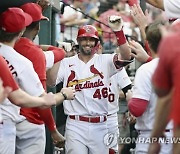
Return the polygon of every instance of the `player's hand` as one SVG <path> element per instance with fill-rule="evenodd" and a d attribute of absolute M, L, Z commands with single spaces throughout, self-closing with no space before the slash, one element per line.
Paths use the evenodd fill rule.
<path fill-rule="evenodd" d="M 148 151 L 148 154 L 159 154 L 161 146 L 160 145 L 158 142 L 152 142 L 154 143 L 150 143 Z"/>
<path fill-rule="evenodd" d="M 51 131 L 51 135 L 54 145 L 59 148 L 63 148 L 65 144 L 65 138 L 59 133 L 57 129 L 55 131 Z"/>
<path fill-rule="evenodd" d="M 135 124 L 136 122 L 136 117 L 134 116 L 129 112 L 128 111 L 128 115 L 127 119 L 130 124 Z"/>
<path fill-rule="evenodd" d="M 56 42 L 58 43 L 58 47 L 62 48 L 66 51 L 68 52 L 71 51 L 72 47 L 71 43 L 65 42 Z"/>
<path fill-rule="evenodd" d="M 133 5 L 131 8 L 131 16 L 132 16 L 134 21 L 138 26 L 140 29 L 145 29 L 145 28 L 149 23 L 148 18 L 149 20 L 149 15 L 147 10 L 145 11 L 145 15 L 143 12 L 140 6 L 141 5 Z"/>
<path fill-rule="evenodd" d="M 63 93 L 67 96 L 67 100 L 73 100 L 75 97 L 75 89 L 73 87 L 70 87 L 66 88 L 62 88 L 61 91 Z"/>
<path fill-rule="evenodd" d="M 140 62 L 144 62 L 142 63 L 146 62 L 149 57 L 150 57 L 147 53 L 139 43 L 134 41 L 129 41 L 129 46 L 131 49 L 131 57 L 133 57 Z"/>
<path fill-rule="evenodd" d="M 123 113 L 122 122 L 122 127 L 125 128 L 126 128 L 126 127 L 128 124 L 127 117 L 126 113 Z"/>
<path fill-rule="evenodd" d="M 122 30 L 123 26 L 123 21 L 121 17 L 119 16 L 114 15 L 110 16 L 108 20 L 108 24 L 111 28 L 113 31 L 118 31 Z"/>
<path fill-rule="evenodd" d="M 40 5 L 42 9 L 42 13 L 45 9 L 47 9 L 50 4 L 49 0 L 39 0 L 37 1 L 38 5 Z"/>

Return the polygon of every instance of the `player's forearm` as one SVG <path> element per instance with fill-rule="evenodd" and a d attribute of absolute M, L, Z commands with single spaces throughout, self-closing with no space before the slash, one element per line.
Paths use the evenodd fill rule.
<path fill-rule="evenodd" d="M 56 130 L 56 126 L 51 110 L 51 108 L 47 108 L 49 109 L 37 109 L 37 111 L 41 118 L 44 122 L 47 127 L 48 127 L 49 131 L 55 131 Z"/>
<path fill-rule="evenodd" d="M 60 92 L 55 94 L 56 105 L 58 105 L 62 103 L 64 103 L 62 102 L 66 99 L 62 93 L 63 92 Z"/>
<path fill-rule="evenodd" d="M 25 107 L 39 107 L 45 105 L 46 102 L 44 101 L 46 100 L 40 97 L 37 97 L 31 96 L 20 89 L 17 90 L 10 93 L 8 99 L 14 104 L 18 106 Z"/>
<path fill-rule="evenodd" d="M 146 0 L 147 3 L 151 4 L 151 5 L 160 9 L 164 10 L 164 7 L 163 0 Z"/>
<path fill-rule="evenodd" d="M 131 54 L 130 56 L 131 52 L 131 48 L 130 50 L 129 45 L 124 34 L 123 30 L 119 30 L 121 31 L 115 31 L 115 33 L 117 40 L 118 48 L 117 52 L 121 55 L 118 56 L 120 57 L 119 60 L 130 60 L 131 58 Z"/>
<path fill-rule="evenodd" d="M 166 126 L 168 122 L 169 113 L 170 113 L 171 98 L 171 94 L 170 94 L 166 96 L 161 98 L 158 98 L 156 107 L 155 120 L 154 125 L 153 129 L 154 128 L 151 135 L 153 137 L 158 137 L 162 136 Z"/>
<path fill-rule="evenodd" d="M 59 68 L 60 64 L 60 62 L 59 62 L 55 64 L 54 65 L 51 69 L 48 70 L 46 74 L 47 74 L 47 84 L 48 86 L 52 86 L 56 85 L 56 81 Z"/>
<path fill-rule="evenodd" d="M 120 54 L 119 58 L 120 57 L 122 57 L 118 59 L 121 60 L 130 60 L 131 58 L 131 48 L 130 50 L 129 46 L 127 42 L 126 43 L 118 47 L 120 48 L 118 49 Z"/>

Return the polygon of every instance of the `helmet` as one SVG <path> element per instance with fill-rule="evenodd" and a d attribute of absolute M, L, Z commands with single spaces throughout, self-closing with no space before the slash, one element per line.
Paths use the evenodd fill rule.
<path fill-rule="evenodd" d="M 81 27 L 80 28 L 78 32 L 77 39 L 77 40 L 82 37 L 91 37 L 97 39 L 97 42 L 99 40 L 98 33 L 98 32 L 94 26 L 90 25 L 86 25 Z"/>
<path fill-rule="evenodd" d="M 96 53 L 99 47 L 98 46 L 99 39 L 98 32 L 94 26 L 90 25 L 86 25 L 81 27 L 80 28 L 78 32 L 77 38 L 77 42 L 79 38 L 88 37 L 95 38 L 96 39 L 96 43 L 94 47 L 91 52 L 92 54 Z"/>

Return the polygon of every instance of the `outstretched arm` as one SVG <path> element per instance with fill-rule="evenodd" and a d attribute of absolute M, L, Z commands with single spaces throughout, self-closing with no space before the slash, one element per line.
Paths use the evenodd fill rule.
<path fill-rule="evenodd" d="M 108 23 L 110 27 L 113 31 L 115 34 L 117 39 L 117 43 L 119 47 L 119 54 L 120 52 L 118 59 L 119 60 L 129 60 L 131 59 L 130 52 L 131 54 L 131 49 L 129 48 L 128 43 L 124 34 L 123 29 L 123 21 L 121 17 L 119 16 L 113 15 L 109 17 L 109 19 Z"/>
<path fill-rule="evenodd" d="M 163 0 L 146 0 L 147 3 L 151 4 L 151 5 L 160 9 L 164 10 L 164 5 Z"/>
<path fill-rule="evenodd" d="M 20 89 L 16 89 L 18 90 L 13 91 L 9 94 L 8 98 L 13 104 L 23 107 L 51 107 L 51 106 L 56 104 L 55 98 L 54 97 L 52 93 L 45 94 L 44 96 L 40 97 L 38 97 L 32 96 L 28 94 L 22 90 Z"/>
<path fill-rule="evenodd" d="M 148 17 L 149 15 L 146 9 L 145 14 L 143 12 L 140 6 L 141 5 L 133 5 L 131 8 L 131 15 L 135 23 L 136 23 L 140 30 L 143 41 L 144 43 L 146 39 L 145 29 L 148 24 L 149 24 L 148 21 Z"/>

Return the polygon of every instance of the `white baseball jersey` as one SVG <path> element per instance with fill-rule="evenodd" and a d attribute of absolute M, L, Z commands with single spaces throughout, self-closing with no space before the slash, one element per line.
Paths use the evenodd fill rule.
<path fill-rule="evenodd" d="M 26 91 L 29 94 L 33 96 L 40 96 L 44 91 L 44 90 L 39 79 L 37 74 L 35 72 L 32 64 L 29 60 L 18 53 L 11 47 L 0 43 L 0 55 L 2 55 L 5 59 L 7 62 L 11 72 L 13 76 L 22 90 Z M 3 119 L 11 118 L 14 122 L 17 122 L 23 119 L 24 119 L 24 117 L 19 115 L 19 113 L 20 107 L 17 106 L 13 104 L 7 99 L 6 99 L 0 107 L 2 110 Z"/>
<path fill-rule="evenodd" d="M 45 54 L 46 62 L 46 70 L 47 70 L 53 67 L 54 63 L 54 55 L 52 51 L 51 51 L 42 52 Z"/>
<path fill-rule="evenodd" d="M 119 104 L 118 106 L 119 98 L 119 94 L 120 90 L 127 86 L 131 84 L 131 81 L 127 74 L 126 70 L 125 69 L 124 67 L 123 69 L 111 77 L 110 79 L 109 96 L 108 110 L 108 114 L 112 114 L 117 112 L 119 109 Z"/>
<path fill-rule="evenodd" d="M 92 59 L 85 63 L 78 58 L 78 54 L 72 57 L 63 59 L 60 64 L 60 67 L 58 72 L 57 83 L 63 81 L 64 87 L 75 87 L 76 92 L 75 95 L 75 99 L 70 101 L 68 100 L 64 101 L 64 110 L 67 115 L 106 115 L 108 112 L 108 105 L 109 93 L 108 89 L 109 85 L 109 78 L 113 75 L 118 71 L 115 66 L 113 61 L 114 57 L 115 54 L 107 54 L 99 55 L 95 54 Z"/>
<path fill-rule="evenodd" d="M 178 0 L 164 0 L 164 6 L 165 12 L 168 18 L 180 18 L 180 1 Z"/>
<path fill-rule="evenodd" d="M 152 130 L 153 128 L 154 119 L 155 113 L 155 109 L 157 101 L 157 97 L 153 89 L 151 81 L 152 76 L 157 66 L 159 59 L 160 58 L 156 58 L 151 61 L 145 64 L 144 64 L 137 70 L 134 82 L 133 93 L 133 98 L 137 98 L 146 100 L 149 102 L 146 110 L 143 114 L 143 115 L 137 118 L 136 121 L 135 128 L 138 130 Z M 173 127 L 172 123 L 169 123 L 166 128 L 168 129 L 172 129 Z"/>

